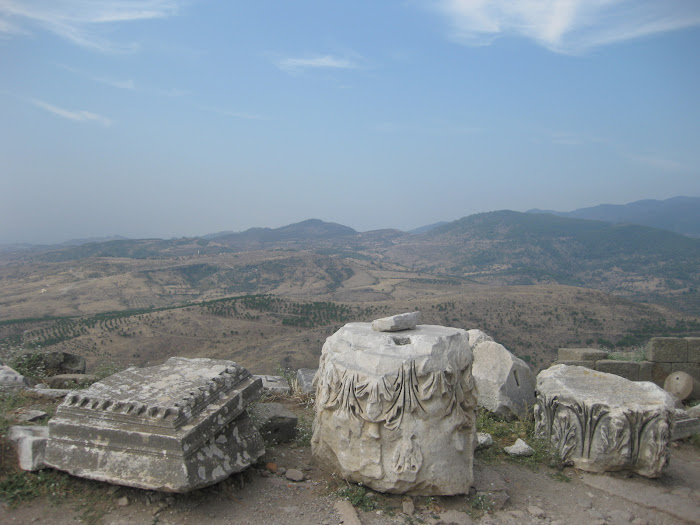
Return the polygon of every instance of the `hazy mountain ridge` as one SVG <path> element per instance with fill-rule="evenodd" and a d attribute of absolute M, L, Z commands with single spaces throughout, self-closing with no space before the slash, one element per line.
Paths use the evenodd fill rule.
<path fill-rule="evenodd" d="M 393 230 L 380 230 L 360 233 L 346 226 L 312 219 L 278 228 L 253 228 L 240 233 L 228 234 L 210 240 L 201 238 L 123 240 L 87 244 L 45 252 L 39 259 L 50 262 L 68 261 L 91 257 L 158 259 L 277 250 L 308 251 L 330 258 L 366 260 L 394 264 L 406 269 L 489 284 L 562 284 L 588 287 L 625 296 L 631 299 L 663 303 L 690 312 L 700 310 L 700 240 L 664 230 L 642 226 L 504 210 L 472 215 L 414 234 Z M 195 285 L 196 289 L 215 283 L 233 292 L 259 293 L 269 291 L 283 282 L 285 272 L 271 274 L 264 287 L 251 268 L 244 271 L 213 267 L 187 271 L 194 273 L 177 277 L 177 281 Z M 344 275 L 332 268 L 329 285 L 337 288 Z M 231 279 L 245 282 L 226 285 Z"/>
<path fill-rule="evenodd" d="M 594 220 L 599 220 L 612 223 L 620 223 L 637 224 L 671 231 L 693 237 L 700 237 L 700 197 L 692 197 L 680 196 L 664 200 L 646 199 L 623 205 L 603 204 L 592 207 L 584 208 L 566 212 L 533 209 L 526 212 L 539 214 L 546 213 L 566 217 Z"/>

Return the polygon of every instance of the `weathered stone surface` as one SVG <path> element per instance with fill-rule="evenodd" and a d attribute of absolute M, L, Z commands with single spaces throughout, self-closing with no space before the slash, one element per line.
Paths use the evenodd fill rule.
<path fill-rule="evenodd" d="M 512 456 L 531 456 L 534 454 L 534 450 L 524 441 L 521 439 L 519 437 L 513 445 L 508 447 L 503 447 L 506 453 Z"/>
<path fill-rule="evenodd" d="M 630 361 L 610 360 L 603 359 L 596 362 L 596 370 L 606 373 L 615 374 L 631 381 L 639 381 L 639 363 Z"/>
<path fill-rule="evenodd" d="M 263 389 L 267 392 L 286 395 L 290 393 L 291 389 L 289 383 L 285 378 L 281 376 L 263 375 L 255 375 L 254 378 L 260 378 L 262 382 Z"/>
<path fill-rule="evenodd" d="M 9 428 L 8 439 L 13 445 L 17 451 L 19 464 L 21 469 L 29 471 L 41 470 L 46 466 L 44 462 L 46 445 L 48 437 L 48 427 L 44 426 L 14 426 Z"/>
<path fill-rule="evenodd" d="M 0 389 L 3 388 L 9 389 L 24 388 L 31 386 L 30 380 L 10 367 L 3 364 L 0 368 Z"/>
<path fill-rule="evenodd" d="M 30 390 L 31 393 L 36 396 L 51 399 L 60 399 L 65 397 L 70 391 L 65 389 L 55 389 L 47 388 L 43 385 L 40 385 Z"/>
<path fill-rule="evenodd" d="M 602 360 L 607 358 L 608 352 L 603 350 L 592 348 L 558 348 L 558 361 L 595 361 Z"/>
<path fill-rule="evenodd" d="M 686 339 L 669 337 L 656 337 L 650 339 L 646 349 L 647 354 L 646 356 L 648 361 L 669 363 L 676 362 L 686 362 L 688 354 L 688 343 Z"/>
<path fill-rule="evenodd" d="M 653 367 L 654 363 L 647 361 L 639 362 L 639 374 L 638 381 L 649 381 L 653 382 Z"/>
<path fill-rule="evenodd" d="M 36 352 L 23 354 L 19 359 L 26 359 L 34 367 L 41 368 L 45 374 L 49 376 L 61 374 L 81 374 L 85 373 L 86 367 L 86 363 L 83 357 L 66 352 L 52 351 L 50 352 Z"/>
<path fill-rule="evenodd" d="M 700 398 L 700 381 L 695 380 L 692 376 L 684 372 L 672 372 L 666 379 L 664 383 L 664 390 L 670 393 L 677 399 L 682 401 L 687 400 L 695 400 Z"/>
<path fill-rule="evenodd" d="M 18 414 L 17 419 L 22 422 L 34 422 L 39 421 L 46 418 L 49 415 L 45 411 L 37 410 L 23 410 Z"/>
<path fill-rule="evenodd" d="M 560 364 L 570 366 L 582 366 L 591 369 L 595 370 L 596 366 L 596 361 L 568 361 L 570 360 L 564 361 L 559 360 L 552 364 Z"/>
<path fill-rule="evenodd" d="M 690 338 L 686 338 L 687 344 L 688 346 L 687 361 L 693 363 L 700 363 L 700 337 L 694 337 Z"/>
<path fill-rule="evenodd" d="M 281 404 L 277 403 L 257 403 L 250 407 L 249 412 L 252 419 L 266 443 L 270 444 L 275 443 L 283 443 L 291 441 L 296 437 L 297 416 Z"/>
<path fill-rule="evenodd" d="M 697 380 L 700 380 L 700 363 L 688 362 L 682 363 L 671 363 L 672 372 L 684 372 L 688 374 Z"/>
<path fill-rule="evenodd" d="M 526 417 L 535 400 L 535 379 L 529 367 L 526 363 L 509 352 L 504 346 L 493 341 L 484 341 L 472 348 L 474 359 L 472 371 L 478 394 L 478 404 L 491 412 L 507 418 Z"/>
<path fill-rule="evenodd" d="M 691 416 L 687 411 L 680 409 L 676 409 L 674 412 L 674 421 L 673 430 L 671 438 L 671 441 L 675 441 L 687 438 L 696 433 L 700 433 L 700 418 Z"/>
<path fill-rule="evenodd" d="M 536 433 L 551 441 L 562 461 L 571 460 L 576 468 L 594 472 L 629 470 L 647 477 L 658 477 L 668 462 L 668 445 L 671 434 L 674 403 L 671 395 L 649 382 L 632 382 L 618 376 L 579 367 L 556 365 L 540 373 L 537 378 L 537 404 L 535 408 Z"/>
<path fill-rule="evenodd" d="M 467 332 L 469 336 L 469 342 L 472 348 L 483 342 L 490 341 L 494 341 L 492 337 L 480 330 L 476 329 L 471 329 Z"/>
<path fill-rule="evenodd" d="M 300 389 L 302 393 L 307 394 L 311 394 L 315 393 L 314 379 L 317 369 L 299 369 L 297 372 L 297 382 Z"/>
<path fill-rule="evenodd" d="M 391 332 L 415 329 L 420 319 L 420 312 L 409 312 L 375 320 L 372 323 L 372 329 L 381 332 Z"/>
<path fill-rule="evenodd" d="M 369 323 L 350 323 L 329 337 L 323 347 L 320 364 L 312 446 L 312 452 L 322 467 L 335 471 L 348 481 L 359 482 L 377 491 L 418 495 L 440 495 L 468 493 L 473 477 L 472 470 L 475 433 L 475 413 L 476 401 L 471 371 L 472 357 L 466 330 L 421 324 L 413 330 L 396 334 L 374 331 Z"/>
<path fill-rule="evenodd" d="M 261 395 L 262 387 L 261 380 L 253 378 L 248 371 L 230 361 L 207 359 L 188 359 L 172 357 L 163 365 L 139 369 L 131 368 L 113 375 L 83 390 L 71 392 L 59 407 L 55 417 L 49 421 L 49 439 L 46 450 L 46 464 L 74 475 L 127 486 L 171 492 L 185 492 L 215 483 L 248 466 L 264 453 L 263 439 L 252 424 L 246 412 L 246 406 Z"/>
<path fill-rule="evenodd" d="M 700 418 L 700 405 L 696 405 L 687 409 L 686 410 L 686 411 L 690 417 L 699 418 Z"/>
<path fill-rule="evenodd" d="M 97 376 L 90 374 L 59 374 L 48 378 L 48 384 L 51 389 L 72 389 L 87 386 L 97 381 Z"/>
<path fill-rule="evenodd" d="M 654 362 L 652 365 L 652 382 L 659 386 L 663 387 L 666 377 L 672 372 L 672 368 L 671 363 L 658 363 Z"/>

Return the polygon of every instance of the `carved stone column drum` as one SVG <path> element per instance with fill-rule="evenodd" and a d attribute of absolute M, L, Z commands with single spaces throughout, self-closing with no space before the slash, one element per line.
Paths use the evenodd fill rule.
<path fill-rule="evenodd" d="M 323 467 L 336 472 L 349 481 L 361 483 L 377 491 L 418 495 L 447 495 L 467 493 L 473 480 L 473 459 L 476 399 L 471 371 L 472 357 L 467 331 L 459 329 L 428 325 L 419 325 L 399 331 L 383 331 L 375 321 L 375 331 L 370 323 L 349 323 L 329 338 L 324 344 L 317 378 L 316 411 L 311 451 Z"/>

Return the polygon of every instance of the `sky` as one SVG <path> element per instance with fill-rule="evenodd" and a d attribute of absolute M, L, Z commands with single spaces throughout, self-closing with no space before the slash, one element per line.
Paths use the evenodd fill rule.
<path fill-rule="evenodd" d="M 565 211 L 601 204 L 700 195 L 700 3 L 696 0 L 350 0 L 245 1 L 195 0 L 0 0 L 0 243 L 45 243 L 112 235 L 169 238 L 256 227 L 277 227 L 311 218 L 340 223 L 364 231 L 390 227 L 405 230 L 486 211 L 542 209 Z"/>

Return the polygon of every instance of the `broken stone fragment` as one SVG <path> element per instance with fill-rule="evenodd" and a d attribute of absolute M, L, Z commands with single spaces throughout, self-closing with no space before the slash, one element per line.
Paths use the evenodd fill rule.
<path fill-rule="evenodd" d="M 5 388 L 9 389 L 26 388 L 31 386 L 30 380 L 10 367 L 3 364 L 0 368 L 0 389 Z"/>
<path fill-rule="evenodd" d="M 420 312 L 409 312 L 375 320 L 372 323 L 372 330 L 380 332 L 391 332 L 415 329 L 420 319 Z"/>
<path fill-rule="evenodd" d="M 130 368 L 96 383 L 84 390 L 70 392 L 49 423 L 49 437 L 46 447 L 46 464 L 77 476 L 140 488 L 169 492 L 186 492 L 216 483 L 254 463 L 264 452 L 264 442 L 246 412 L 247 405 L 261 396 L 262 380 L 253 378 L 247 370 L 230 361 L 200 358 L 192 359 L 173 357 L 162 365 L 145 368 Z"/>
<path fill-rule="evenodd" d="M 251 417 L 263 438 L 267 444 L 284 443 L 295 440 L 298 417 L 280 403 L 256 403 L 249 409 Z"/>
<path fill-rule="evenodd" d="M 17 452 L 19 465 L 21 469 L 29 471 L 41 470 L 45 468 L 45 450 L 49 432 L 47 426 L 14 426 L 9 429 L 8 439 L 14 446 Z"/>
<path fill-rule="evenodd" d="M 59 374 L 48 378 L 48 382 L 49 388 L 56 389 L 72 389 L 85 387 L 97 381 L 97 376 L 90 374 Z"/>
<path fill-rule="evenodd" d="M 298 369 L 296 377 L 298 386 L 302 393 L 307 394 L 311 394 L 315 393 L 315 386 L 313 382 L 317 369 Z"/>
<path fill-rule="evenodd" d="M 35 422 L 46 418 L 49 415 L 45 412 L 40 410 L 24 410 L 19 413 L 17 419 L 22 422 Z"/>
<path fill-rule="evenodd" d="M 504 447 L 505 452 L 512 456 L 531 456 L 534 454 L 534 450 L 524 441 L 519 437 L 513 445 L 508 447 Z"/>
<path fill-rule="evenodd" d="M 472 372 L 478 393 L 478 404 L 493 413 L 509 419 L 518 418 L 524 419 L 529 417 L 530 411 L 535 402 L 535 378 L 527 364 L 508 351 L 504 346 L 493 341 L 484 340 L 472 347 L 474 360 Z"/>
<path fill-rule="evenodd" d="M 291 389 L 288 380 L 282 376 L 264 375 L 256 375 L 253 377 L 262 379 L 262 386 L 264 391 L 268 393 L 287 395 L 290 393 Z"/>
<path fill-rule="evenodd" d="M 670 394 L 652 383 L 630 381 L 621 377 L 576 366 L 556 365 L 539 373 L 537 380 L 537 404 L 535 408 L 536 433 L 551 442 L 562 461 L 571 461 L 576 468 L 593 472 L 628 470 L 647 477 L 658 477 L 668 462 L 669 454 L 668 446 L 673 426 L 674 400 Z"/>

